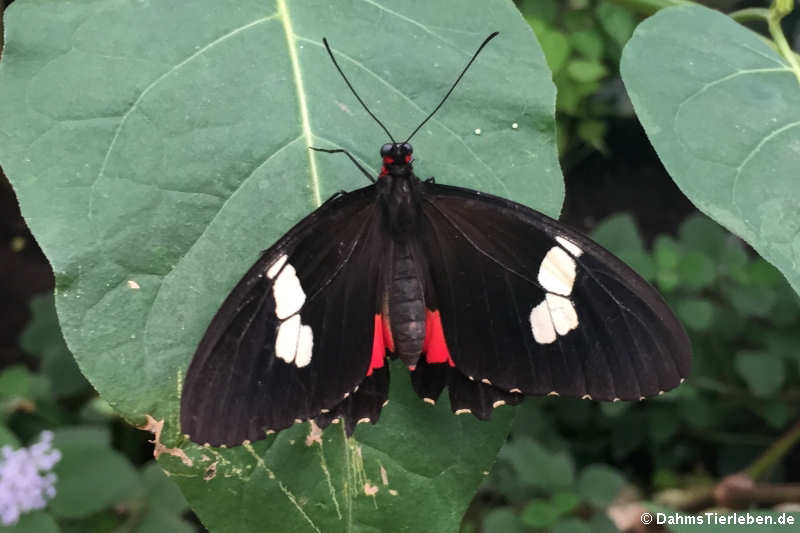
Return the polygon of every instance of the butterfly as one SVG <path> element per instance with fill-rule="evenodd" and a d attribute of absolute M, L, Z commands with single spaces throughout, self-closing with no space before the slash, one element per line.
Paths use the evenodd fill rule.
<path fill-rule="evenodd" d="M 413 388 L 424 403 L 436 403 L 446 387 L 452 412 L 487 419 L 498 406 L 519 404 L 525 396 L 558 395 L 597 400 L 639 400 L 676 387 L 690 373 L 691 349 L 685 331 L 656 290 L 620 260 L 587 237 L 524 205 L 479 191 L 420 180 L 414 173 L 411 138 L 445 101 L 495 32 L 483 42 L 439 104 L 404 142 L 397 142 L 352 88 L 324 38 L 327 52 L 352 93 L 393 141 L 381 147 L 382 168 L 377 179 L 345 150 L 313 149 L 346 155 L 372 183 L 364 188 L 334 195 L 263 252 L 225 299 L 200 341 L 183 382 L 180 427 L 194 442 L 229 446 L 262 439 L 299 421 L 312 420 L 321 428 L 343 419 L 348 436 L 360 422 L 376 423 L 388 399 L 389 377 L 388 358 L 399 359 L 408 368 Z"/>

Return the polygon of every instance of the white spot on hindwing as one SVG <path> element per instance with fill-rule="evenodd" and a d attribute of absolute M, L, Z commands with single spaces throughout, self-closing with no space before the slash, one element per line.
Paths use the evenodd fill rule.
<path fill-rule="evenodd" d="M 565 335 L 570 331 L 577 328 L 578 324 L 578 319 L 576 311 L 572 303 L 568 298 L 548 293 L 546 296 L 546 301 L 555 330 L 560 335 Z"/>
<path fill-rule="evenodd" d="M 296 313 L 301 309 L 307 296 L 303 290 L 294 268 L 291 264 L 287 264 L 280 272 L 275 281 L 273 287 L 273 292 L 275 303 L 275 312 L 278 319 L 283 320 Z"/>
<path fill-rule="evenodd" d="M 277 329 L 275 344 L 275 356 L 287 363 L 293 363 L 299 368 L 306 366 L 310 363 L 313 350 L 313 331 L 308 325 L 302 324 L 299 312 L 306 300 L 306 296 L 293 265 L 287 263 L 288 257 L 284 254 L 275 261 L 266 272 L 267 277 L 275 280 L 273 286 L 273 293 L 276 317 L 281 321 Z"/>
<path fill-rule="evenodd" d="M 556 334 L 546 301 L 542 301 L 541 303 L 533 308 L 530 314 L 530 321 L 533 335 L 536 342 L 540 344 L 549 344 L 556 340 Z"/>
<path fill-rule="evenodd" d="M 576 264 L 573 257 L 578 257 L 583 253 L 582 249 L 568 239 L 559 236 L 555 238 L 558 244 L 550 249 L 541 262 L 537 280 L 546 292 L 545 299 L 533 307 L 530 314 L 530 320 L 532 332 L 535 341 L 540 344 L 549 344 L 555 341 L 557 337 L 565 335 L 579 326 L 579 319 L 572 301 L 567 297 L 571 294 L 576 277 Z"/>
<path fill-rule="evenodd" d="M 299 315 L 295 315 L 284 321 L 279 325 L 276 337 L 275 346 L 275 350 L 276 356 L 288 363 L 294 362 L 296 356 L 301 324 L 301 320 Z"/>

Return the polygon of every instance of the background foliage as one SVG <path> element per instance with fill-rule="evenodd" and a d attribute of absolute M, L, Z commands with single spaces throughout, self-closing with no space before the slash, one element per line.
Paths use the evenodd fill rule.
<path fill-rule="evenodd" d="M 695 351 L 693 379 L 672 393 L 638 404 L 598 404 L 560 399 L 529 399 L 518 410 L 511 434 L 460 526 L 465 533 L 532 531 L 566 532 L 636 530 L 641 511 L 667 508 L 690 512 L 711 508 L 760 507 L 795 510 L 800 462 L 795 445 L 800 435 L 800 304 L 782 274 L 735 236 L 704 216 L 693 212 L 673 190 L 660 205 L 630 203 L 622 214 L 615 199 L 627 190 L 663 189 L 664 177 L 653 154 L 638 171 L 615 174 L 611 189 L 595 196 L 602 169 L 648 148 L 642 132 L 630 147 L 624 131 L 634 112 L 618 74 L 622 51 L 640 20 L 660 2 L 557 1 L 540 0 L 518 3 L 523 16 L 536 33 L 557 87 L 558 146 L 570 196 L 592 193 L 606 212 L 568 204 L 563 217 L 574 225 L 592 228 L 594 238 L 624 259 L 661 290 L 690 333 Z M 4 367 L 0 375 L 1 443 L 15 446 L 29 442 L 44 428 L 55 428 L 57 445 L 65 456 L 55 470 L 59 476 L 58 495 L 45 512 L 30 513 L 11 531 L 183 532 L 202 528 L 188 512 L 184 498 L 149 459 L 147 436 L 125 424 L 83 379 L 62 339 L 50 296 L 31 301 L 31 318 L 20 341 L 24 355 L 4 351 Z M 6 264 L 41 257 L 23 226 L 8 224 L 4 233 Z M 762 483 L 746 494 L 725 492 L 732 474 Z M 786 489 L 778 499 L 765 498 L 763 487 Z M 648 209 L 658 209 L 664 221 L 680 218 L 680 224 L 658 223 Z M 182 470 L 176 457 L 167 459 L 176 475 L 194 475 Z M 306 438 L 305 430 L 285 435 L 286 444 Z M 251 506 L 270 498 L 258 487 Z M 397 418 L 381 422 L 399 428 L 411 422 Z M 219 461 L 209 462 L 205 475 L 215 474 Z M 716 3 L 727 12 L 745 6 Z M 380 479 L 377 469 L 366 477 L 352 480 Z M 392 396 L 403 404 L 402 391 L 392 390 Z M 348 448 L 332 444 L 337 453 L 348 454 Z M 477 433 L 461 440 L 474 446 Z M 650 133 L 653 120 L 640 117 Z M 671 163 L 653 140 L 668 168 Z M 521 50 L 503 50 L 510 58 Z M 534 123 L 543 133 L 547 124 Z"/>

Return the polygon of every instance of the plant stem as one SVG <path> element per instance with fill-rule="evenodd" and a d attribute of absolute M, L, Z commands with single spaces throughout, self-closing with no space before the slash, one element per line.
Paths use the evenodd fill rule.
<path fill-rule="evenodd" d="M 765 8 L 747 8 L 739 10 L 730 13 L 729 16 L 738 22 L 764 21 L 768 21 L 769 15 L 769 9 Z"/>
<path fill-rule="evenodd" d="M 789 12 L 780 9 L 778 5 L 779 1 L 775 0 L 769 10 L 769 14 L 767 18 L 767 22 L 769 31 L 780 52 L 789 63 L 797 78 L 800 84 L 800 63 L 794 52 L 789 45 L 783 33 L 780 23 L 781 19 Z M 788 10 L 791 11 L 791 6 Z"/>
<path fill-rule="evenodd" d="M 800 443 L 800 421 L 792 429 L 777 440 L 757 459 L 748 467 L 744 471 L 754 480 L 758 480 L 769 472 L 796 444 Z"/>

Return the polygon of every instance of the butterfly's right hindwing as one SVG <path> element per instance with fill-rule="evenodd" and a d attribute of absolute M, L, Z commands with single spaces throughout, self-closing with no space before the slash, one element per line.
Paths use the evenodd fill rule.
<path fill-rule="evenodd" d="M 181 428 L 194 442 L 233 445 L 263 438 L 268 430 L 279 431 L 299 420 L 314 418 L 327 411 L 334 411 L 366 377 L 372 351 L 374 315 L 378 312 L 381 277 L 382 243 L 374 187 L 370 186 L 351 193 L 336 196 L 303 220 L 258 259 L 229 295 L 211 322 L 194 356 L 185 378 L 181 401 Z M 345 415 L 360 416 L 359 407 L 337 408 Z M 388 376 L 378 384 L 378 389 L 388 387 Z M 373 406 L 368 401 L 363 410 L 373 412 Z M 373 384 L 370 394 L 381 396 Z"/>

